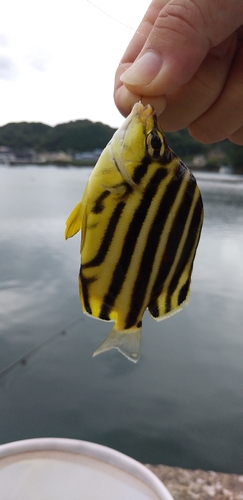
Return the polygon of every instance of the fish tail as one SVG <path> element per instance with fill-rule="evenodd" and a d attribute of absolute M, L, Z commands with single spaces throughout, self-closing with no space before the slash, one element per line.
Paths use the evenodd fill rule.
<path fill-rule="evenodd" d="M 110 333 L 104 341 L 92 355 L 95 356 L 110 349 L 115 348 L 119 350 L 123 355 L 127 357 L 130 361 L 137 362 L 140 356 L 141 332 L 142 328 L 137 328 L 126 330 L 117 330 L 114 326 Z"/>

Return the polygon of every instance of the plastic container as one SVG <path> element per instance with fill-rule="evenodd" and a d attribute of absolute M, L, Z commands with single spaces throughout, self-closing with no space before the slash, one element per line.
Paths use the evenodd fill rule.
<path fill-rule="evenodd" d="M 144 466 L 135 460 L 113 449 L 90 442 L 69 439 L 55 438 L 40 438 L 9 443 L 0 446 L 0 500 L 173 500 L 173 498 L 161 481 L 150 471 Z"/>

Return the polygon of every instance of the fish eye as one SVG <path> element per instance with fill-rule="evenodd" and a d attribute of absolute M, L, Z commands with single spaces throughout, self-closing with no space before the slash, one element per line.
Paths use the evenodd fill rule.
<path fill-rule="evenodd" d="M 148 154 L 152 157 L 159 157 L 163 155 L 164 151 L 164 144 L 163 137 L 161 133 L 158 129 L 154 129 L 147 135 L 146 139 L 147 147 Z"/>

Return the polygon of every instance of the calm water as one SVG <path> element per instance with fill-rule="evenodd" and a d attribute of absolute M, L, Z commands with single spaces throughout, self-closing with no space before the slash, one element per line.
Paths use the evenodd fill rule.
<path fill-rule="evenodd" d="M 26 167 L 21 169 L 0 167 L 0 372 L 27 352 L 57 332 L 56 337 L 6 374 L 0 373 L 0 442 L 43 436 L 57 436 L 89 440 L 113 447 L 143 462 L 243 473 L 243 202 L 243 178 L 197 175 L 205 206 L 205 222 L 194 268 L 190 302 L 180 313 L 163 322 L 157 323 L 146 313 L 143 324 L 142 355 L 137 365 L 130 362 L 114 350 L 92 359 L 92 353 L 110 331 L 111 325 L 85 316 L 81 312 L 77 287 L 77 277 L 79 266 L 79 236 L 65 242 L 63 237 L 64 223 L 71 210 L 78 201 L 89 174 L 89 170 Z M 65 329 L 66 335 L 57 334 Z"/>

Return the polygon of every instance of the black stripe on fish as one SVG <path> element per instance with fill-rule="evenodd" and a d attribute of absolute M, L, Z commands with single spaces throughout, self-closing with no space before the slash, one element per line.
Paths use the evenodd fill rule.
<path fill-rule="evenodd" d="M 200 224 L 202 213 L 202 202 L 200 196 L 199 197 L 195 207 L 190 226 L 188 229 L 187 237 L 177 265 L 177 267 L 170 283 L 168 290 L 168 304 L 169 310 L 165 312 L 169 312 L 171 309 L 171 300 L 172 296 L 176 289 L 180 277 L 183 269 L 185 268 L 188 263 L 188 260 L 191 256 L 191 249 L 194 249 L 194 255 L 197 247 L 198 237 L 199 239 L 198 230 Z M 178 225 L 178 227 L 181 223 L 181 237 L 183 233 L 183 223 L 181 220 Z M 181 301 L 177 303 L 180 305 Z"/>
<path fill-rule="evenodd" d="M 106 315 L 105 311 L 101 311 L 99 315 L 99 318 L 102 320 L 109 321 L 110 319 L 108 312 Z"/>
<path fill-rule="evenodd" d="M 95 276 L 87 278 L 82 275 L 82 269 L 80 269 L 79 277 L 80 281 L 80 286 L 82 290 L 82 292 L 84 308 L 88 314 L 92 314 L 92 311 L 89 302 L 89 298 L 88 289 L 89 285 L 97 280 L 97 279 Z"/>
<path fill-rule="evenodd" d="M 150 277 L 154 263 L 154 258 L 164 227 L 166 220 L 177 195 L 181 184 L 183 181 L 183 177 L 178 178 L 177 180 L 173 177 L 166 190 L 162 198 L 152 225 L 147 239 L 136 280 L 134 286 L 131 299 L 129 311 L 126 318 L 125 328 L 129 328 L 133 325 L 136 324 L 138 312 L 140 311 L 140 307 L 143 301 L 145 291 L 149 282 Z M 163 267 L 163 271 L 166 271 L 166 276 L 171 267 L 171 261 L 174 259 L 169 254 L 169 261 L 166 266 Z M 176 250 L 178 243 L 178 239 L 176 234 L 175 243 Z"/>
<path fill-rule="evenodd" d="M 132 179 L 134 183 L 139 184 L 144 176 L 145 176 L 150 166 L 154 163 L 154 159 L 152 159 L 149 155 L 144 157 L 141 163 L 135 169 L 133 174 Z M 167 147 L 166 148 L 163 156 L 159 158 L 156 158 L 156 163 L 158 163 L 164 166 L 168 165 L 172 160 L 175 156 L 173 152 Z"/>
<path fill-rule="evenodd" d="M 156 281 L 155 281 L 151 295 L 152 301 L 154 297 L 160 293 L 161 285 L 165 280 L 168 273 L 167 271 L 168 263 L 170 267 L 173 260 L 182 235 L 188 214 L 192 203 L 195 189 L 198 193 L 195 179 L 190 178 L 190 182 L 182 200 L 183 210 L 178 209 L 177 215 L 174 222 L 174 227 L 177 227 L 177 232 L 171 231 L 167 243 L 164 256 L 167 256 L 166 259 L 162 258 L 162 260 Z M 194 209 L 194 213 L 192 223 L 192 225 L 194 220 L 195 227 L 196 232 L 200 224 L 202 213 L 202 202 L 200 194 L 198 201 Z M 183 251 L 184 253 L 189 251 L 188 246 L 185 245 Z M 190 241 L 190 247 L 193 248 L 193 245 Z M 190 233 L 191 229 L 190 227 L 189 231 Z"/>
<path fill-rule="evenodd" d="M 189 289 L 191 281 L 192 267 L 192 265 L 189 272 L 189 277 L 185 284 L 181 287 L 178 298 L 178 305 L 182 304 L 186 299 Z"/>
<path fill-rule="evenodd" d="M 156 170 L 155 174 L 152 177 L 146 188 L 140 204 L 135 211 L 124 240 L 122 251 L 118 262 L 115 268 L 108 291 L 104 298 L 101 310 L 100 315 L 108 316 L 125 279 L 130 263 L 141 227 L 142 224 L 146 216 L 148 210 L 161 182 L 167 175 L 167 171 L 162 168 Z"/>
<path fill-rule="evenodd" d="M 187 210 L 185 210 L 186 204 L 183 204 L 183 211 L 179 209 L 174 225 L 168 239 L 164 255 L 170 255 L 170 262 L 165 262 L 163 256 L 160 266 L 151 294 L 151 300 L 149 306 L 150 312 L 154 318 L 160 316 L 156 297 L 162 292 L 163 284 L 167 277 L 171 267 L 171 264 L 175 258 L 177 251 L 178 243 L 182 237 L 187 217 L 189 213 L 190 207 L 193 200 L 193 196 L 196 196 L 198 192 L 195 179 L 194 184 L 190 183 L 190 189 L 185 192 L 185 199 L 187 200 Z M 164 312 L 167 313 L 171 311 L 171 299 L 178 283 L 180 277 L 188 262 L 190 258 L 192 262 L 188 270 L 189 280 L 184 284 L 179 292 L 178 301 L 178 306 L 184 301 L 187 295 L 190 284 L 190 280 L 194 258 L 200 235 L 199 229 L 201 225 L 202 211 L 203 210 L 201 197 L 199 193 L 199 197 L 194 208 L 193 214 L 190 226 L 187 233 L 187 237 L 179 259 L 178 263 L 171 281 L 168 287 Z M 194 255 L 193 256 L 190 250 L 192 249 Z"/>
<path fill-rule="evenodd" d="M 158 161 L 159 161 L 160 164 L 164 166 L 168 165 L 172 162 L 174 158 L 178 158 L 176 156 L 169 147 L 165 147 L 165 150 L 163 156 L 160 157 Z"/>
<path fill-rule="evenodd" d="M 91 211 L 92 213 L 97 214 L 101 213 L 104 209 L 105 208 L 103 202 L 110 194 L 110 192 L 109 190 L 105 190 L 95 201 L 93 207 Z"/>
<path fill-rule="evenodd" d="M 151 158 L 147 157 L 144 157 L 141 163 L 135 169 L 133 174 L 132 179 L 134 183 L 139 184 L 144 176 L 145 176 L 148 170 L 148 168 L 151 162 Z"/>
<path fill-rule="evenodd" d="M 108 250 L 111 243 L 118 223 L 123 210 L 125 206 L 125 202 L 119 202 L 116 207 L 111 216 L 103 238 L 97 254 L 93 259 L 88 262 L 82 264 L 81 267 L 83 269 L 100 265 L 104 260 Z"/>
<path fill-rule="evenodd" d="M 150 303 L 148 307 L 149 310 L 151 315 L 154 317 L 152 318 L 158 318 L 159 316 L 159 310 L 157 301 L 154 301 Z"/>
<path fill-rule="evenodd" d="M 117 264 L 113 273 L 112 280 L 107 293 L 106 294 L 103 300 L 102 306 L 100 311 L 99 318 L 102 319 L 108 320 L 110 319 L 109 315 L 114 304 L 116 297 L 119 293 L 120 287 L 119 283 L 123 282 L 124 280 L 124 271 L 123 267 L 120 263 L 120 258 Z"/>

